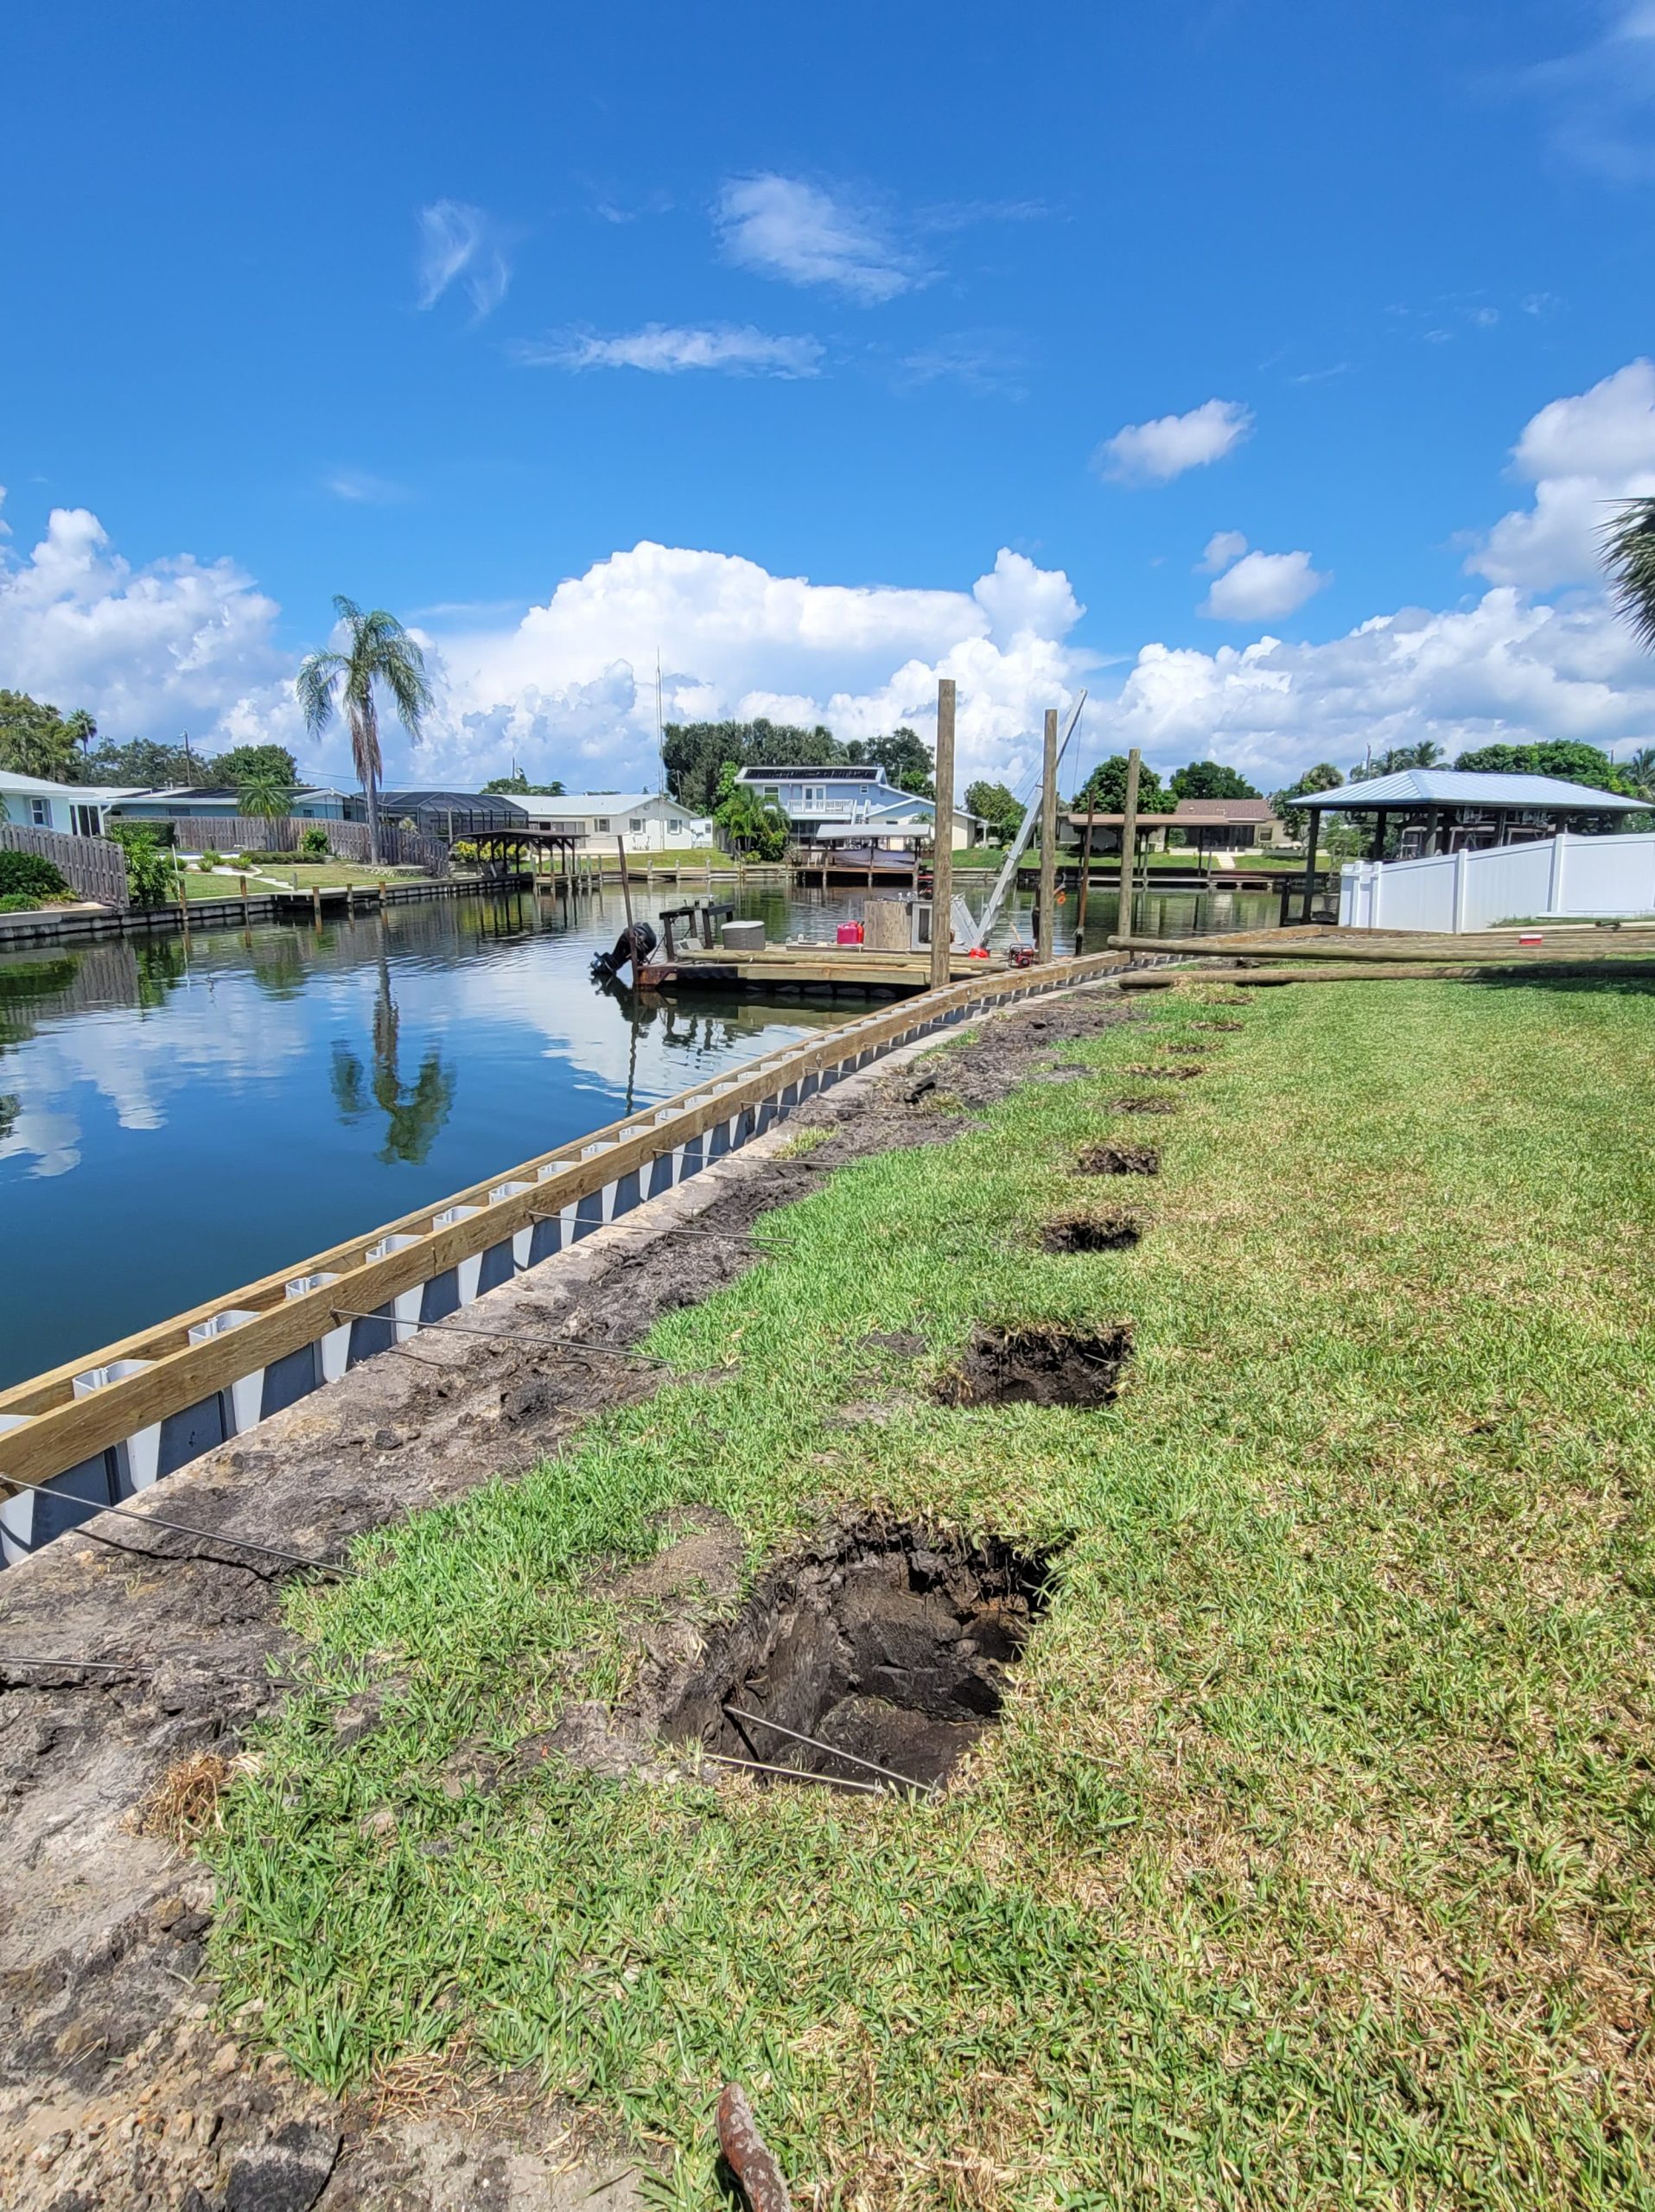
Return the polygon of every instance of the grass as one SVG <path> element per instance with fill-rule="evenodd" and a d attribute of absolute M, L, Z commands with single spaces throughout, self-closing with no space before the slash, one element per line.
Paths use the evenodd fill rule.
<path fill-rule="evenodd" d="M 1032 1085 L 949 1147 L 882 1156 L 835 1175 L 778 1224 L 793 1243 L 705 1306 L 672 1315 L 650 1341 L 680 1372 L 652 1402 L 595 1421 L 565 1457 L 363 1543 L 355 1580 L 292 1599 L 316 1684 L 271 1726 L 207 1840 L 225 1900 L 213 1953 L 226 2011 L 336 2088 L 416 2063 L 537 2068 L 547 2088 L 657 2145 L 672 2202 L 707 2203 L 719 2083 L 742 2079 L 802 2202 L 850 2207 L 1618 2206 L 1655 2204 L 1648 2164 L 1655 1742 L 1651 1726 L 1652 1162 L 1645 1133 L 1655 998 L 1628 986 L 1464 988 L 1423 982 L 1261 994 L 1229 1034 L 1187 985 L 1081 1047 L 1099 1080 Z M 551 1762 L 485 1789 L 476 1760 L 545 1726 L 568 1699 L 616 1696 L 638 1662 L 604 1562 L 652 1552 L 663 1510 L 690 1502 L 731 1514 L 757 1567 L 825 1504 L 867 1504 L 1064 1548 L 1060 1592 L 966 1780 L 934 1804 L 600 1781 Z M 1103 1412 L 946 1408 L 924 1392 L 978 1321 L 1104 1323 L 1127 1316 L 1136 1344 L 1120 1402 Z M 1120 1132 L 1161 1146 L 1160 1176 L 1117 1186 L 1146 1223 L 1136 1250 L 1047 1258 L 1038 1224 L 1101 1195 L 1070 1171 L 1079 1147 Z M 331 1714 L 367 1678 L 388 1688 L 381 1726 L 339 1751 Z M 1123 1071 L 1197 1043 L 1213 1052 L 1201 1079 L 1169 1087 Z M 1178 1098 L 1175 1116 L 1111 1122 L 1103 1102 L 1138 1090 Z M 869 1331 L 915 1331 L 929 1348 L 917 1364 L 860 1341 Z M 890 1419 L 843 1426 L 839 1408 L 896 1390 Z"/>
<path fill-rule="evenodd" d="M 267 895 L 273 887 L 299 888 L 354 887 L 372 889 L 381 880 L 396 882 L 421 880 L 421 871 L 337 861 L 310 863 L 284 861 L 249 865 L 245 870 L 229 861 L 232 874 L 203 873 L 188 865 L 178 874 L 190 900 L 239 899 L 239 876 L 245 873 L 250 897 Z"/>

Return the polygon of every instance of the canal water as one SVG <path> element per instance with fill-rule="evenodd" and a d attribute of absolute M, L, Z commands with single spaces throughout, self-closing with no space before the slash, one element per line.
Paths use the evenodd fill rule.
<path fill-rule="evenodd" d="M 594 986 L 589 967 L 625 921 L 618 887 L 567 916 L 559 901 L 527 895 L 435 900 L 322 925 L 272 925 L 0 956 L 0 1385 L 80 1355 L 704 1080 L 710 1074 L 864 1012 L 868 1002 L 699 997 L 644 1011 Z M 1160 934 L 1263 925 L 1275 912 L 1268 895 L 1155 893 L 1139 900 L 1137 926 Z M 834 923 L 861 911 L 861 893 L 747 893 L 737 912 L 765 919 L 768 936 L 832 939 Z M 647 895 L 633 888 L 640 916 L 706 894 L 694 887 Z M 1113 924 L 1114 899 L 1090 899 L 1087 935 L 1098 946 Z"/>

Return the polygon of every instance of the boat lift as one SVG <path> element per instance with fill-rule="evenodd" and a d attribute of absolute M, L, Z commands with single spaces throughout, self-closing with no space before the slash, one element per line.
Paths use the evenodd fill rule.
<path fill-rule="evenodd" d="M 971 952 L 981 950 L 1006 895 L 1015 879 L 1016 871 L 1031 837 L 1041 810 L 1044 790 L 1043 774 L 1009 851 L 981 917 L 972 925 L 972 933 L 965 939 L 965 949 Z M 1053 775 L 1060 767 L 1088 696 L 1083 689 L 1078 699 L 1055 755 Z"/>

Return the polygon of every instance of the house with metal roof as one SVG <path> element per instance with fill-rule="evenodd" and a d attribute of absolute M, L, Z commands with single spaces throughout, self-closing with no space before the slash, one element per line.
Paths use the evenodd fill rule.
<path fill-rule="evenodd" d="M 871 849 L 917 844 L 934 836 L 937 809 L 935 800 L 904 791 L 889 781 L 882 766 L 840 764 L 829 766 L 786 765 L 746 767 L 740 771 L 736 780 L 778 804 L 787 817 L 792 838 L 798 846 L 851 845 Z M 976 843 L 983 826 L 979 817 L 957 804 L 953 810 L 952 844 L 957 849 Z"/>
<path fill-rule="evenodd" d="M 72 835 L 97 836 L 103 834 L 108 812 L 142 794 L 141 787 L 121 787 L 67 784 L 0 770 L 0 819 L 18 825 Z"/>
<path fill-rule="evenodd" d="M 1243 851 L 1270 847 L 1285 838 L 1285 830 L 1270 800 L 1260 798 L 1186 798 L 1176 800 L 1172 826 L 1184 832 L 1187 842 L 1195 845 L 1203 860 L 1206 851 Z"/>
<path fill-rule="evenodd" d="M 629 854 L 713 848 L 713 826 L 710 817 L 695 816 L 680 803 L 664 794 L 618 792 L 517 797 L 510 802 L 527 817 L 530 828 L 540 834 L 570 838 L 575 852 L 595 851 L 614 856 L 619 839 Z"/>

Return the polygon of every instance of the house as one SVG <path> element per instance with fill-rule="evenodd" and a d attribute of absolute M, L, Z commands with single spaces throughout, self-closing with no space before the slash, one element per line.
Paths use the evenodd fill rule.
<path fill-rule="evenodd" d="M 235 790 L 207 790 L 188 786 L 141 790 L 120 800 L 117 811 L 123 821 L 150 823 L 232 819 L 241 815 L 239 792 Z M 347 796 L 330 787 L 307 787 L 296 791 L 286 813 L 290 818 L 341 820 L 347 818 Z"/>
<path fill-rule="evenodd" d="M 785 766 L 748 767 L 740 771 L 736 781 L 778 804 L 788 819 L 794 842 L 802 845 L 850 844 L 892 847 L 931 840 L 935 832 L 936 801 L 904 792 L 888 781 L 882 766 Z M 984 826 L 979 818 L 957 804 L 953 810 L 952 845 L 958 849 L 977 843 Z"/>
<path fill-rule="evenodd" d="M 528 826 L 546 834 L 571 836 L 576 851 L 614 854 L 620 839 L 629 854 L 712 848 L 713 829 L 710 818 L 694 816 L 676 800 L 658 793 L 592 793 L 579 795 L 515 797 L 509 802 L 528 817 Z"/>
<path fill-rule="evenodd" d="M 98 836 L 104 833 L 107 816 L 142 792 L 137 788 L 69 785 L 0 770 L 0 817 L 12 823 L 74 835 Z"/>
<path fill-rule="evenodd" d="M 1207 851 L 1231 852 L 1270 848 L 1286 841 L 1283 826 L 1267 799 L 1181 798 L 1174 806 L 1173 827 L 1184 832 L 1187 843 L 1195 846 L 1203 857 Z"/>

